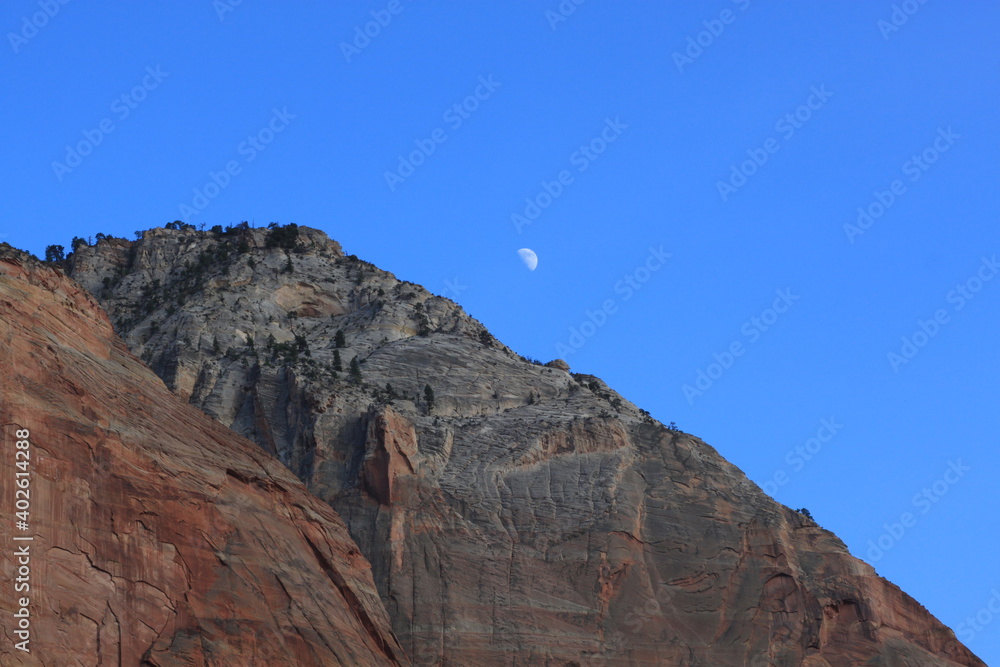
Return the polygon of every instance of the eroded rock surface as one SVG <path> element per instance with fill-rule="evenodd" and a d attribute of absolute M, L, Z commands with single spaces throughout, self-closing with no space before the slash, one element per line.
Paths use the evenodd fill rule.
<path fill-rule="evenodd" d="M 341 515 L 371 566 L 399 642 L 417 665 L 667 665 L 707 666 L 983 665 L 919 604 L 851 555 L 839 538 L 766 496 L 738 470 L 698 438 L 665 428 L 592 376 L 570 374 L 564 363 L 535 364 L 514 354 L 453 303 L 348 255 L 318 230 L 299 228 L 294 244 L 279 240 L 266 230 L 237 230 L 224 234 L 156 229 L 135 242 L 109 241 L 80 249 L 69 261 L 72 274 L 101 300 L 132 350 L 146 360 L 174 392 L 278 457 Z M 361 376 L 350 377 L 354 358 Z"/>
<path fill-rule="evenodd" d="M 133 356 L 115 335 L 102 307 L 78 283 L 22 254 L 0 247 L 0 423 L 5 454 L 0 489 L 7 512 L 14 499 L 14 441 L 18 429 L 30 430 L 30 530 L 16 533 L 35 536 L 33 542 L 12 542 L 13 511 L 4 516 L 0 536 L 5 584 L 0 609 L 4 638 L 0 651 L 0 665 L 82 665 L 393 665 L 410 663 L 392 633 L 389 619 L 372 581 L 370 566 L 331 507 L 310 495 L 299 480 L 271 456 L 170 393 L 159 378 Z M 15 565 L 13 546 L 30 545 L 30 591 L 15 593 L 7 583 Z M 15 649 L 15 599 L 30 597 L 30 654 Z"/>

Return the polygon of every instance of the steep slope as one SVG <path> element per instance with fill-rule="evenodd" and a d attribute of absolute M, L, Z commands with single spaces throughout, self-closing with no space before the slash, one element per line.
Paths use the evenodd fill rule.
<path fill-rule="evenodd" d="M 851 554 L 835 535 L 771 500 L 705 443 L 687 434 L 668 430 L 591 376 L 572 375 L 561 362 L 543 366 L 518 357 L 454 304 L 344 253 L 318 230 L 290 227 L 271 231 L 238 229 L 223 233 L 155 229 L 138 241 L 108 240 L 73 253 L 70 272 L 101 300 L 130 348 L 148 362 L 174 392 L 273 453 L 340 513 L 371 566 L 400 643 L 417 664 L 593 665 L 983 665 L 926 610 Z"/>
<path fill-rule="evenodd" d="M 13 571 L 30 588 L 6 589 L 0 605 L 4 638 L 0 656 L 2 665 L 390 665 L 409 664 L 393 635 L 366 561 L 331 508 L 311 496 L 294 476 L 269 455 L 173 395 L 116 337 L 103 309 L 77 282 L 25 255 L 0 246 L 0 422 L 5 455 L 0 483 L 5 515 L 0 532 L 5 582 Z M 15 479 L 29 479 L 27 529 L 14 526 Z M 22 596 L 28 598 L 28 619 L 14 619 Z M 16 636 L 17 624 L 27 624 L 30 635 Z M 17 467 L 14 451 L 28 451 Z M 14 446 L 27 433 L 29 445 Z"/>

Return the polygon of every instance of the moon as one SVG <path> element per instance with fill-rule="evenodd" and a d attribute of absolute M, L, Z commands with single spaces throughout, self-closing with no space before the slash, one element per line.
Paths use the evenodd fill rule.
<path fill-rule="evenodd" d="M 530 271 L 534 271 L 538 264 L 538 258 L 536 253 L 532 250 L 528 248 L 523 248 L 516 251 L 524 264 Z"/>

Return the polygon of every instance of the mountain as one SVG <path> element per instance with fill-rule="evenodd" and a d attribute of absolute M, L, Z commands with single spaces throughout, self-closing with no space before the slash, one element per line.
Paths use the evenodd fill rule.
<path fill-rule="evenodd" d="M 6 513 L 1 530 L 3 572 L 18 574 L 0 602 L 5 639 L 0 649 L 1 665 L 409 665 L 392 632 L 388 617 L 373 584 L 370 566 L 333 510 L 309 494 L 300 481 L 270 455 L 172 394 L 149 368 L 133 356 L 115 334 L 103 309 L 84 289 L 61 272 L 7 246 L 0 246 L 0 415 L 5 456 L 0 486 Z M 15 490 L 19 491 L 17 519 L 28 525 L 15 524 Z"/>
<path fill-rule="evenodd" d="M 777 504 L 700 438 L 662 426 L 594 376 L 574 374 L 559 359 L 544 365 L 518 356 L 455 304 L 348 254 L 319 230 L 289 225 L 272 229 L 151 229 L 137 241 L 109 238 L 79 248 L 65 261 L 66 271 L 98 299 L 128 347 L 149 365 L 173 393 L 272 454 L 340 515 L 366 559 L 400 645 L 414 664 L 469 665 L 921 665 L 982 665 L 937 618 L 849 552 L 838 538 L 802 514 Z"/>

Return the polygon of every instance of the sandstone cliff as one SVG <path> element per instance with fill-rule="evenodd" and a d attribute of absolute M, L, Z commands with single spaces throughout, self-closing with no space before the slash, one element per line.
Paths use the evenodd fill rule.
<path fill-rule="evenodd" d="M 5 584 L 0 606 L 4 634 L 0 665 L 383 665 L 410 664 L 391 632 L 390 623 L 373 584 L 370 567 L 331 508 L 308 494 L 301 483 L 271 456 L 174 396 L 116 337 L 102 307 L 74 281 L 21 253 L 0 247 L 0 413 L 4 458 L 0 487 L 5 512 L 0 537 Z M 17 530 L 14 525 L 15 435 L 21 428 L 30 431 L 30 530 Z M 30 654 L 16 649 L 15 600 L 29 596 Z M 15 549 L 29 548 L 28 590 L 16 593 L 6 583 L 16 564 Z M 14 542 L 12 533 L 35 539 Z"/>
<path fill-rule="evenodd" d="M 772 500 L 701 439 L 663 427 L 594 377 L 570 374 L 561 364 L 543 366 L 517 356 L 453 303 L 349 255 L 317 229 L 287 229 L 219 233 L 155 229 L 138 241 L 111 240 L 78 250 L 67 263 L 71 274 L 99 298 L 131 350 L 148 362 L 173 392 L 280 458 L 311 490 L 340 513 L 358 546 L 372 564 L 375 582 L 404 651 L 418 665 L 831 665 L 982 665 L 951 632 L 911 598 L 852 556 L 836 536 Z"/>

